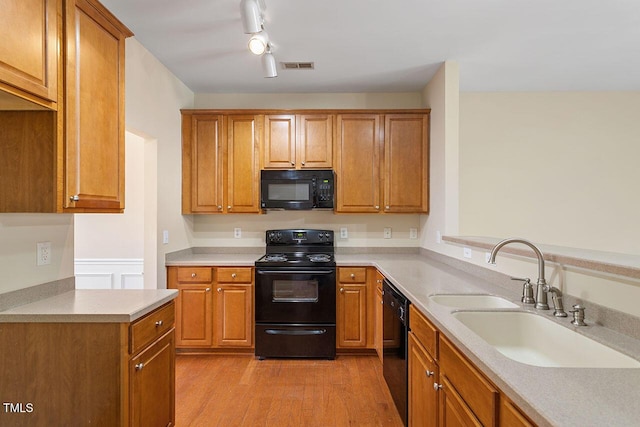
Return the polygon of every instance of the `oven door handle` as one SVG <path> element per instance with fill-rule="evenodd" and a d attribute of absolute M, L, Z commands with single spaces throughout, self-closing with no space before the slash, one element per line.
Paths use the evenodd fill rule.
<path fill-rule="evenodd" d="M 261 275 L 282 274 L 307 274 L 322 275 L 331 274 L 335 272 L 332 270 L 257 270 L 256 273 Z"/>
<path fill-rule="evenodd" d="M 289 329 L 265 329 L 265 333 L 271 335 L 321 335 L 327 333 L 327 329 L 313 329 L 301 330 L 293 329 L 295 330 Z"/>

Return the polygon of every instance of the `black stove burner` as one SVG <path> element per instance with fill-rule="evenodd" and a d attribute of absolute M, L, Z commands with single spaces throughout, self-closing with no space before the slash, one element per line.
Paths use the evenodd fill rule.
<path fill-rule="evenodd" d="M 331 255 L 327 254 L 310 254 L 306 257 L 312 262 L 329 262 L 331 259 Z"/>
<path fill-rule="evenodd" d="M 268 254 L 270 255 L 265 255 L 263 259 L 264 261 L 273 262 L 286 262 L 287 260 L 287 256 L 283 254 Z"/>

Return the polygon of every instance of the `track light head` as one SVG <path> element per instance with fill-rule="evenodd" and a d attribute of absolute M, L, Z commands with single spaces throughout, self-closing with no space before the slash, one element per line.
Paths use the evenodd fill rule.
<path fill-rule="evenodd" d="M 264 54 L 267 49 L 269 42 L 268 34 L 264 31 L 253 35 L 250 39 L 248 45 L 249 49 L 252 53 L 256 55 L 260 55 Z"/>
<path fill-rule="evenodd" d="M 263 19 L 262 10 L 259 4 L 260 3 L 264 4 L 264 1 L 254 0 L 241 0 L 240 7 L 243 29 L 245 34 L 251 34 L 258 33 L 263 30 Z"/>

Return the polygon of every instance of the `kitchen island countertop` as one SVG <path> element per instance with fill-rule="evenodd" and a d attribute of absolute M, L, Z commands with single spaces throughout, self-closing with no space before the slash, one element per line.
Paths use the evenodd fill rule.
<path fill-rule="evenodd" d="M 105 323 L 109 322 L 124 323 L 132 322 L 145 315 L 175 298 L 178 292 L 174 290 L 160 289 L 156 290 L 149 289 L 145 290 L 74 290 L 26 304 L 17 306 L 4 311 L 0 312 L 0 323 L 37 323 Z"/>

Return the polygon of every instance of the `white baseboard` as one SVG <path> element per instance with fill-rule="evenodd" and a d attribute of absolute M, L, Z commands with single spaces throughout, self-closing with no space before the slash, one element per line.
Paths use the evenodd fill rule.
<path fill-rule="evenodd" d="M 143 259 L 75 259 L 75 265 L 76 289 L 144 289 L 144 278 L 143 273 L 144 263 Z"/>

